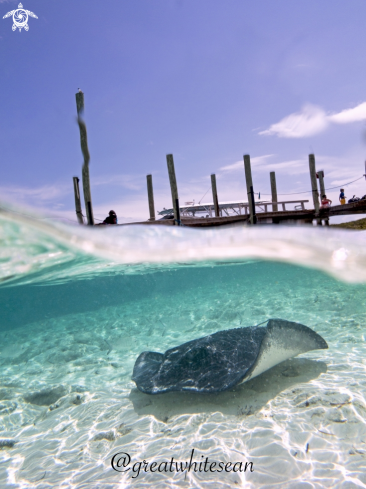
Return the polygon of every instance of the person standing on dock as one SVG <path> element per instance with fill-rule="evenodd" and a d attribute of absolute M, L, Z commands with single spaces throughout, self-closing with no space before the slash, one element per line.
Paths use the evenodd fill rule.
<path fill-rule="evenodd" d="M 330 199 L 328 199 L 326 195 L 323 195 L 322 198 L 321 205 L 322 203 L 321 208 L 326 208 L 331 206 L 332 202 Z"/>
<path fill-rule="evenodd" d="M 114 210 L 110 210 L 109 212 L 109 216 L 103 221 L 103 224 L 116 224 L 118 223 L 117 216 Z"/>
<path fill-rule="evenodd" d="M 344 205 L 346 202 L 346 198 L 344 194 L 344 189 L 340 189 L 339 202 L 340 200 L 341 205 Z"/>

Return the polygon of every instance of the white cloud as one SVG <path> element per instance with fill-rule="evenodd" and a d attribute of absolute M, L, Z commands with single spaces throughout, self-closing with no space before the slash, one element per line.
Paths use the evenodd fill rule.
<path fill-rule="evenodd" d="M 366 120 L 366 102 L 365 102 L 351 109 L 347 109 L 335 114 L 328 116 L 328 120 L 332 122 L 340 124 L 344 124 Z"/>
<path fill-rule="evenodd" d="M 308 162 L 305 158 L 303 159 L 299 159 L 286 161 L 272 164 L 268 164 L 263 167 L 263 170 L 269 171 L 286 170 L 286 175 L 291 175 L 304 173 L 308 173 L 309 169 L 308 168 Z"/>
<path fill-rule="evenodd" d="M 321 132 L 327 128 L 328 124 L 326 113 L 319 107 L 307 103 L 303 108 L 301 112 L 291 114 L 275 124 L 271 125 L 269 129 L 258 133 L 261 135 L 274 135 L 285 138 L 302 138 L 311 136 Z"/>
<path fill-rule="evenodd" d="M 232 164 L 224 166 L 220 168 L 219 167 L 219 171 L 233 171 L 239 169 L 244 169 L 244 159 Z M 251 164 L 264 164 L 268 158 L 270 158 L 274 156 L 275 155 L 265 155 L 257 157 L 251 158 Z"/>
<path fill-rule="evenodd" d="M 366 101 L 351 109 L 346 109 L 338 113 L 332 114 L 328 114 L 320 107 L 309 104 L 305 105 L 301 111 L 287 116 L 277 123 L 271 125 L 269 129 L 259 132 L 260 135 L 273 135 L 284 138 L 303 138 L 312 136 L 320 133 L 326 129 L 330 123 L 345 124 L 366 120 Z"/>
<path fill-rule="evenodd" d="M 295 174 L 304 173 L 308 172 L 307 159 L 299 160 L 301 159 L 280 162 L 274 163 L 269 160 L 276 155 L 270 154 L 251 158 L 251 164 L 253 169 L 266 171 L 286 170 L 287 174 Z M 219 170 L 226 173 L 231 172 L 238 170 L 244 171 L 244 164 L 243 159 L 235 163 L 221 167 Z"/>

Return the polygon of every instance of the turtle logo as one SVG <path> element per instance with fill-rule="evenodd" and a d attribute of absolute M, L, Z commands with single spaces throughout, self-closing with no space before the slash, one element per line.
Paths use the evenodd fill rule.
<path fill-rule="evenodd" d="M 11 16 L 13 17 L 13 23 L 12 30 L 15 31 L 18 27 L 20 32 L 23 27 L 27 32 L 29 30 L 28 21 L 28 17 L 30 16 L 37 19 L 39 18 L 32 12 L 28 10 L 23 9 L 23 5 L 19 2 L 18 9 L 8 12 L 4 17 L 3 15 L 3 19 L 7 18 Z"/>

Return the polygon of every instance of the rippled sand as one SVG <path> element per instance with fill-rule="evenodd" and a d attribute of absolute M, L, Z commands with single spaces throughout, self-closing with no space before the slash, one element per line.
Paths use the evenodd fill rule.
<path fill-rule="evenodd" d="M 192 286 L 179 294 L 157 295 L 119 307 L 110 307 L 89 313 L 75 314 L 47 320 L 0 333 L 0 486 L 8 488 L 78 488 L 167 487 L 324 488 L 366 487 L 366 407 L 365 286 L 344 285 L 315 271 L 278 265 L 278 275 L 273 265 L 268 265 L 269 275 L 257 275 L 267 264 L 247 265 L 243 280 L 208 283 L 206 287 Z M 134 363 L 140 351 L 151 350 L 163 352 L 168 348 L 222 329 L 257 324 L 271 317 L 278 317 L 306 324 L 324 337 L 330 349 L 311 352 L 285 362 L 233 390 L 215 395 L 197 395 L 182 393 L 149 396 L 138 392 L 130 378 Z M 193 447 L 197 461 L 208 455 L 210 461 L 252 461 L 255 472 L 237 473 L 142 473 L 136 479 L 112 470 L 110 462 L 116 452 L 128 452 L 134 461 L 188 461 Z"/>

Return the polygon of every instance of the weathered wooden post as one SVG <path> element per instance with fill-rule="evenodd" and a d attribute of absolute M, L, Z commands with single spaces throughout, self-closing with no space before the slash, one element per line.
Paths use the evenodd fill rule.
<path fill-rule="evenodd" d="M 180 210 L 179 203 L 179 199 L 176 199 L 177 218 L 176 221 L 177 225 L 180 226 L 181 226 Z"/>
<path fill-rule="evenodd" d="M 175 224 L 180 226 L 180 220 L 179 199 L 177 185 L 175 172 L 173 156 L 171 153 L 166 156 L 170 185 L 171 189 L 172 201 L 174 213 Z"/>
<path fill-rule="evenodd" d="M 79 89 L 80 90 L 76 93 L 76 97 L 77 111 L 78 116 L 82 116 L 84 111 L 84 93 Z"/>
<path fill-rule="evenodd" d="M 313 199 L 315 212 L 315 216 L 317 220 L 317 224 L 319 224 L 319 218 L 318 220 L 319 212 L 319 196 L 317 186 L 316 172 L 315 163 L 315 158 L 314 154 L 310 154 L 309 157 L 309 166 L 311 182 Z"/>
<path fill-rule="evenodd" d="M 244 167 L 245 171 L 246 183 L 248 199 L 250 215 L 250 220 L 251 224 L 256 224 L 257 220 L 255 212 L 254 192 L 253 187 L 252 176 L 251 172 L 250 155 L 244 155 Z"/>
<path fill-rule="evenodd" d="M 84 222 L 82 212 L 80 196 L 79 183 L 79 178 L 77 177 L 73 177 L 74 191 L 75 203 L 75 207 L 77 218 L 79 224 L 84 224 Z"/>
<path fill-rule="evenodd" d="M 82 171 L 82 175 L 83 189 L 86 211 L 88 225 L 94 225 L 94 219 L 93 214 L 91 194 L 90 183 L 89 166 L 90 156 L 88 148 L 87 139 L 87 132 L 85 123 L 82 118 L 84 110 L 84 96 L 83 92 L 79 91 L 76 95 L 76 101 L 78 117 L 77 121 L 79 126 L 80 134 L 81 149 L 83 154 L 84 160 Z"/>
<path fill-rule="evenodd" d="M 319 180 L 320 194 L 320 199 L 322 199 L 323 195 L 325 195 L 324 175 L 324 171 L 322 170 L 320 171 L 318 171 L 317 174 Z"/>
<path fill-rule="evenodd" d="M 321 170 L 317 172 L 318 180 L 319 178 L 320 196 L 320 200 L 322 200 L 323 196 L 326 195 L 325 191 L 324 176 L 324 172 L 325 171 Z M 325 226 L 329 226 L 329 218 L 325 218 L 324 220 L 324 224 Z"/>
<path fill-rule="evenodd" d="M 219 206 L 218 202 L 217 189 L 216 180 L 216 176 L 215 174 L 211 174 L 211 183 L 213 199 L 215 214 L 216 217 L 220 217 Z"/>
<path fill-rule="evenodd" d="M 277 189 L 276 185 L 276 181 L 275 172 L 270 172 L 270 182 L 271 186 L 272 202 L 278 202 Z M 273 204 L 272 206 L 272 210 L 273 212 L 277 212 L 278 210 L 278 206 L 277 204 Z"/>
<path fill-rule="evenodd" d="M 154 199 L 153 192 L 152 175 L 150 174 L 146 176 L 147 182 L 148 199 L 149 205 L 149 212 L 150 216 L 149 220 L 154 222 L 155 218 L 155 214 Z"/>

